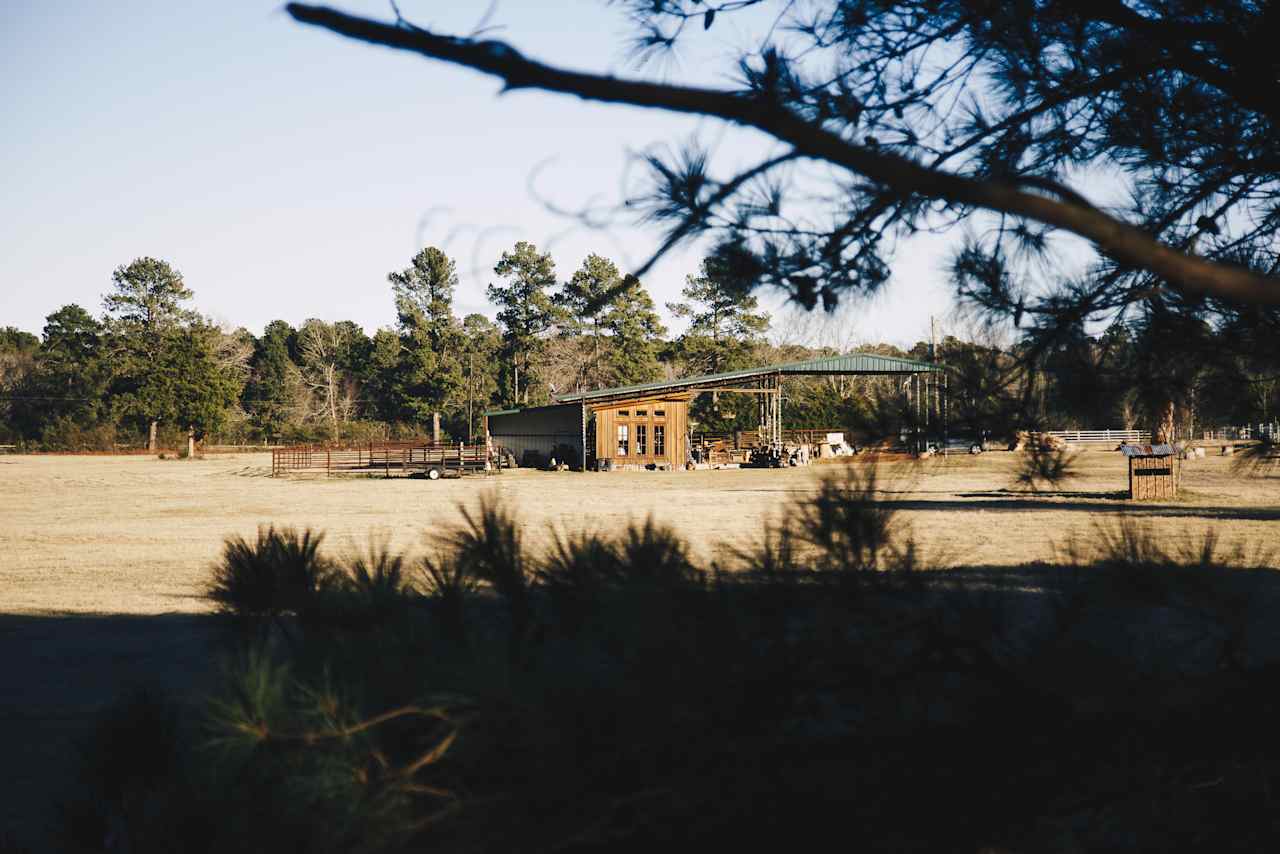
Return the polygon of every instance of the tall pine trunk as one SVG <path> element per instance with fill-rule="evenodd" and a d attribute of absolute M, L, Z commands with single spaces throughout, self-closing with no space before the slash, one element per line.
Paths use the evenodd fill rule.
<path fill-rule="evenodd" d="M 1164 402 L 1155 412 L 1151 429 L 1151 444 L 1164 444 L 1174 442 L 1176 434 L 1175 427 L 1175 408 L 1173 402 L 1169 400 Z"/>

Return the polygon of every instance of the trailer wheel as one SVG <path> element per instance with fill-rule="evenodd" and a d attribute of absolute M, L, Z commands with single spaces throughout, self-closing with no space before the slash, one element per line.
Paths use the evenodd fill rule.
<path fill-rule="evenodd" d="M 441 472 L 439 468 L 435 467 L 431 467 L 427 469 L 426 476 L 429 480 L 438 480 L 441 476 Z"/>

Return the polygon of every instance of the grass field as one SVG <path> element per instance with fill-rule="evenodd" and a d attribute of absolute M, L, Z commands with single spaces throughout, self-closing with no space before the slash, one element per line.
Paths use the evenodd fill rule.
<path fill-rule="evenodd" d="M 388 538 L 397 550 L 422 551 L 433 533 L 459 520 L 459 507 L 475 503 L 483 492 L 494 490 L 516 508 L 532 545 L 549 542 L 554 531 L 609 530 L 651 515 L 684 535 L 702 559 L 723 558 L 758 534 L 764 520 L 781 518 L 791 500 L 812 490 L 815 479 L 836 469 L 824 464 L 804 469 L 676 472 L 556 473 L 522 470 L 452 481 L 270 478 L 267 454 L 215 456 L 195 461 L 161 461 L 150 457 L 24 456 L 0 457 L 0 613 L 151 614 L 206 611 L 200 587 L 227 534 L 251 535 L 261 523 L 324 530 L 328 550 L 363 549 L 372 538 Z M 1122 498 L 1127 484 L 1124 459 L 1114 452 L 1088 449 L 1078 459 L 1079 476 L 1054 492 L 1034 494 L 1010 488 L 1019 455 L 1002 452 L 930 460 L 913 470 L 896 466 L 882 482 L 884 500 L 901 508 L 929 562 L 942 565 L 1001 565 L 1053 560 L 1069 540 L 1087 548 L 1092 527 L 1122 513 L 1150 517 L 1165 542 L 1195 542 L 1210 525 L 1229 541 L 1275 537 L 1280 511 L 1280 479 L 1240 477 L 1227 458 L 1212 457 L 1185 465 L 1182 496 L 1176 501 L 1137 505 Z"/>
<path fill-rule="evenodd" d="M 687 537 L 697 558 L 731 562 L 733 549 L 755 540 L 766 521 L 783 519 L 792 501 L 809 493 L 822 475 L 839 475 L 842 465 L 867 466 L 865 459 L 803 469 L 591 474 L 518 471 L 454 481 L 271 478 L 269 455 L 249 454 L 163 462 L 152 457 L 0 456 L 0 663 L 8 676 L 0 686 L 0 744 L 10 796 L 0 811 L 0 850 L 6 835 L 38 841 L 52 821 L 51 803 L 75 765 L 75 742 L 104 704 L 130 685 L 154 684 L 179 697 L 197 697 L 217 668 L 210 650 L 218 629 L 201 591 L 226 535 L 252 535 L 261 523 L 324 530 L 329 550 L 364 549 L 372 539 L 386 538 L 399 551 L 424 552 L 432 535 L 460 520 L 460 510 L 493 489 L 516 509 L 531 546 L 547 545 L 556 531 L 609 530 L 651 516 Z M 1087 555 L 1099 526 L 1108 529 L 1125 513 L 1149 520 L 1165 548 L 1195 547 L 1211 529 L 1228 545 L 1280 545 L 1280 478 L 1243 476 L 1218 456 L 1186 464 L 1179 500 L 1138 505 L 1123 499 L 1127 481 L 1124 459 L 1112 451 L 1087 450 L 1077 458 L 1078 476 L 1057 491 L 1035 494 L 1011 488 L 1020 456 L 1003 452 L 930 460 L 916 467 L 885 466 L 879 498 L 900 509 L 929 566 L 1015 566 L 1062 559 L 1068 548 Z"/>

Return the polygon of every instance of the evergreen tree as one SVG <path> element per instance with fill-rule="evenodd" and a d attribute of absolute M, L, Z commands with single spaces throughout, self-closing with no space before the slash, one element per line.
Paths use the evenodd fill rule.
<path fill-rule="evenodd" d="M 428 247 L 414 257 L 409 268 L 388 275 L 393 288 L 401 346 L 394 392 L 401 417 L 419 423 L 430 422 L 433 412 L 458 412 L 458 396 L 463 387 L 462 368 L 458 358 L 459 329 L 452 310 L 453 294 L 458 282 L 454 261 L 438 248 Z"/>
<path fill-rule="evenodd" d="M 122 414 L 136 418 L 148 425 L 148 448 L 155 451 L 157 423 L 173 417 L 180 405 L 170 396 L 179 386 L 161 377 L 161 369 L 175 353 L 170 351 L 183 337 L 182 325 L 196 316 L 182 305 L 193 297 L 180 273 L 162 260 L 144 257 L 113 271 L 112 289 L 103 299 L 111 334 L 113 354 L 118 359 L 114 389 L 115 401 Z"/>
<path fill-rule="evenodd" d="M 410 417 L 403 407 L 403 387 L 401 381 L 402 355 L 402 341 L 396 331 L 388 328 L 377 329 L 371 341 L 364 395 L 368 402 L 367 407 L 378 419 L 390 426 L 406 421 Z"/>
<path fill-rule="evenodd" d="M 495 274 L 507 280 L 505 284 L 489 284 L 488 298 L 499 307 L 497 319 L 502 329 L 506 365 L 509 369 L 510 402 L 514 404 L 529 403 L 531 387 L 535 381 L 529 370 L 530 361 L 540 346 L 541 336 L 554 326 L 560 315 L 548 292 L 556 285 L 554 262 L 549 253 L 539 253 L 534 245 L 520 240 L 510 252 L 504 252 L 494 269 Z"/>
<path fill-rule="evenodd" d="M 689 374 L 716 373 L 749 366 L 752 350 L 763 342 L 770 323 L 768 314 L 757 312 L 758 299 L 738 287 L 723 264 L 714 258 L 708 258 L 703 262 L 699 275 L 688 275 L 682 294 L 683 302 L 668 304 L 668 308 L 676 317 L 689 320 L 688 328 L 675 342 L 674 351 Z"/>
<path fill-rule="evenodd" d="M 43 341 L 37 374 L 41 394 L 49 399 L 39 402 L 45 421 L 66 417 L 84 428 L 96 424 L 107 416 L 105 394 L 110 378 L 110 368 L 102 358 L 103 325 L 79 305 L 70 304 L 49 315 L 43 330 Z"/>
<path fill-rule="evenodd" d="M 18 423 L 27 404 L 23 391 L 28 384 L 30 375 L 34 369 L 40 347 L 40 340 L 28 332 L 10 326 L 0 329 L 0 438 L 10 440 L 22 437 L 25 431 Z"/>
<path fill-rule="evenodd" d="M 561 327 L 570 335 L 583 336 L 584 342 L 580 371 L 577 381 L 578 388 L 598 388 L 653 379 L 660 373 L 657 357 L 657 343 L 666 333 L 655 310 L 652 298 L 634 277 L 623 277 L 611 260 L 592 253 L 584 261 L 582 266 L 554 297 L 554 302 L 562 311 Z"/>
<path fill-rule="evenodd" d="M 419 339 L 435 353 L 441 353 L 454 335 L 456 323 L 452 308 L 454 291 L 458 283 L 455 262 L 437 247 L 428 247 L 419 252 L 411 261 L 411 266 L 402 271 L 389 274 L 387 279 L 392 283 L 399 326 L 402 333 Z"/>
<path fill-rule="evenodd" d="M 290 356 L 291 342 L 296 341 L 296 331 L 285 321 L 277 320 L 267 324 L 262 337 L 255 342 L 255 350 L 251 364 L 251 376 L 242 398 L 243 404 L 249 413 L 251 422 L 267 441 L 276 441 L 302 419 L 305 390 L 299 367 Z"/>
<path fill-rule="evenodd" d="M 197 320 L 172 333 L 166 343 L 165 356 L 151 380 L 156 392 L 153 399 L 162 400 L 168 409 L 161 412 L 161 419 L 178 425 L 186 430 L 190 441 L 198 440 L 225 427 L 243 388 L 236 366 L 223 359 L 220 350 L 223 334 L 221 330 L 209 323 Z"/>
<path fill-rule="evenodd" d="M 594 389 L 608 385 L 605 364 L 609 349 L 605 341 L 604 316 L 621 281 L 621 276 L 614 262 L 593 253 L 588 255 L 582 265 L 553 297 L 553 303 L 562 310 L 562 328 L 565 336 L 582 336 L 586 343 L 580 364 L 581 369 L 576 382 L 578 388 Z"/>
<path fill-rule="evenodd" d="M 610 340 L 608 385 L 619 385 L 643 382 L 658 378 L 662 371 L 658 358 L 659 349 L 667 332 L 656 311 L 652 297 L 634 276 L 626 276 L 623 281 L 624 287 L 603 311 L 602 326 L 609 334 Z"/>
<path fill-rule="evenodd" d="M 769 328 L 768 314 L 757 313 L 758 302 L 734 277 L 732 268 L 715 256 L 704 260 L 699 275 L 688 275 L 682 294 L 684 302 L 668 304 L 668 308 L 676 317 L 688 320 L 689 324 L 685 332 L 677 338 L 672 349 L 685 374 L 692 375 L 717 373 L 750 366 L 753 352 L 764 343 L 764 334 Z M 741 429 L 753 424 L 756 417 L 756 402 L 743 395 L 728 395 L 726 400 L 714 395 L 700 395 L 692 404 L 691 414 L 704 428 L 714 430 Z"/>
<path fill-rule="evenodd" d="M 466 434 L 474 441 L 481 437 L 479 427 L 480 417 L 485 410 L 501 402 L 500 386 L 503 343 L 501 333 L 497 325 L 482 314 L 472 313 L 464 318 L 461 326 L 462 348 L 466 361 L 463 367 L 466 392 Z"/>

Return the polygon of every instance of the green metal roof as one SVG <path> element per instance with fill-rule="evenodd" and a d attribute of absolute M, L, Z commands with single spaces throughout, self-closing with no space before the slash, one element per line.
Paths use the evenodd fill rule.
<path fill-rule="evenodd" d="M 555 409 L 565 405 L 563 401 L 551 404 L 529 407 L 520 407 L 485 410 L 482 414 L 487 417 L 493 417 L 512 414 L 525 413 Z"/>
<path fill-rule="evenodd" d="M 555 398 L 558 403 L 584 402 L 638 394 L 677 391 L 724 383 L 733 380 L 752 379 L 776 375 L 866 375 L 911 374 L 926 372 L 939 372 L 944 369 L 939 365 L 914 360 L 868 353 L 855 352 L 842 355 L 700 376 L 658 381 L 626 386 L 560 395 Z"/>

